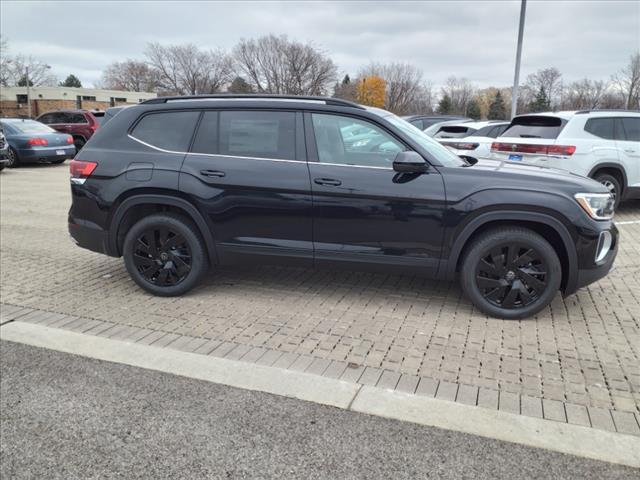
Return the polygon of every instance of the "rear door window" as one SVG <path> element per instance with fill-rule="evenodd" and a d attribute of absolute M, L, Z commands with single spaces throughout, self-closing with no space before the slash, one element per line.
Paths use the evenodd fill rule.
<path fill-rule="evenodd" d="M 131 133 L 133 137 L 154 147 L 175 152 L 186 152 L 188 148 L 200 112 L 194 111 L 172 111 L 166 112 L 153 113 L 143 116 L 133 129 Z"/>
<path fill-rule="evenodd" d="M 219 118 L 219 130 L 218 149 L 220 155 L 290 160 L 295 160 L 295 113 L 282 111 L 221 111 Z"/>
<path fill-rule="evenodd" d="M 506 137 L 529 138 L 555 139 L 562 130 L 566 122 L 559 117 L 532 115 L 515 118 L 502 136 Z"/>
<path fill-rule="evenodd" d="M 635 141 L 640 142 L 640 117 L 627 117 L 621 119 L 622 126 L 624 131 L 624 140 L 629 141 Z"/>
<path fill-rule="evenodd" d="M 80 113 L 73 113 L 69 114 L 70 119 L 68 123 L 79 124 L 81 124 L 88 123 L 84 115 Z"/>
<path fill-rule="evenodd" d="M 607 118 L 594 118 L 588 119 L 585 125 L 584 130 L 589 133 L 603 139 L 614 140 L 614 118 L 609 117 Z"/>

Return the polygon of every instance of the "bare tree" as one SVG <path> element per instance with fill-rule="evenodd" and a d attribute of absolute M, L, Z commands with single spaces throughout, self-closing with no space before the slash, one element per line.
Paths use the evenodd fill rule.
<path fill-rule="evenodd" d="M 543 69 L 541 69 L 532 74 L 528 75 L 526 83 L 527 90 L 531 97 L 535 96 L 535 94 L 543 89 L 548 97 L 552 107 L 556 107 L 561 103 L 562 89 L 562 75 L 558 69 L 554 67 Z"/>
<path fill-rule="evenodd" d="M 257 92 L 264 93 L 306 95 L 327 95 L 336 77 L 337 70 L 332 60 L 323 52 L 311 45 L 289 40 L 286 36 L 268 35 L 257 39 L 241 40 L 232 51 L 238 73 L 247 78 Z"/>
<path fill-rule="evenodd" d="M 456 114 L 465 115 L 469 101 L 473 98 L 476 89 L 468 79 L 452 76 L 447 79 L 444 87 L 442 87 L 442 95 L 450 97 L 452 106 L 451 112 Z"/>
<path fill-rule="evenodd" d="M 154 92 L 158 89 L 159 81 L 157 71 L 144 62 L 130 59 L 120 62 L 115 62 L 107 66 L 102 76 L 101 87 L 116 90 L 144 92 Z"/>
<path fill-rule="evenodd" d="M 8 41 L 6 37 L 0 36 L 0 86 L 9 86 L 10 78 L 10 74 L 9 69 L 10 63 L 7 61 L 10 59 L 8 54 L 9 48 Z"/>
<path fill-rule="evenodd" d="M 230 81 L 232 76 L 232 63 L 228 55 L 221 51 L 203 51 L 193 44 L 164 46 L 157 43 L 150 43 L 145 53 L 149 64 L 156 73 L 159 87 L 163 92 L 182 95 L 189 95 L 213 93 L 220 91 L 224 85 Z"/>
<path fill-rule="evenodd" d="M 11 56 L 8 51 L 8 42 L 5 37 L 0 40 L 0 85 L 5 86 L 26 86 L 27 82 L 27 71 L 28 73 L 28 81 L 31 86 L 56 86 L 59 80 L 49 72 L 50 66 L 30 56 L 21 55 Z"/>
<path fill-rule="evenodd" d="M 629 64 L 616 74 L 613 78 L 614 83 L 624 97 L 625 101 L 625 105 L 627 109 L 640 109 L 640 51 L 638 51 L 631 55 L 630 58 Z"/>
<path fill-rule="evenodd" d="M 570 110 L 591 109 L 598 108 L 602 98 L 606 92 L 608 87 L 607 83 L 601 80 L 597 81 L 593 81 L 586 78 L 579 81 L 573 82 L 566 87 L 563 96 L 563 101 L 561 108 Z"/>
<path fill-rule="evenodd" d="M 372 63 L 360 72 L 360 77 L 375 76 L 383 78 L 386 84 L 386 91 L 385 108 L 397 114 L 402 115 L 417 113 L 427 113 L 433 111 L 432 84 L 423 80 L 423 72 L 413 65 L 406 63 L 392 63 L 386 64 Z"/>

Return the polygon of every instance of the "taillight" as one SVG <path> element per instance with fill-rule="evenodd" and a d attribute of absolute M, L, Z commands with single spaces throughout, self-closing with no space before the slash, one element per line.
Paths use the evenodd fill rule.
<path fill-rule="evenodd" d="M 66 139 L 66 143 L 69 144 L 73 144 L 73 137 L 70 135 L 68 135 Z"/>
<path fill-rule="evenodd" d="M 35 146 L 47 146 L 49 141 L 45 138 L 37 137 L 35 137 L 30 139 L 26 142 L 30 145 Z"/>
<path fill-rule="evenodd" d="M 515 153 L 540 154 L 541 155 L 554 155 L 569 156 L 576 152 L 576 146 L 554 145 L 521 144 L 512 143 L 493 142 L 491 146 L 492 151 Z"/>
<path fill-rule="evenodd" d="M 69 165 L 71 178 L 71 182 L 77 184 L 83 184 L 86 180 L 92 173 L 98 165 L 96 162 L 92 162 L 73 159 Z"/>

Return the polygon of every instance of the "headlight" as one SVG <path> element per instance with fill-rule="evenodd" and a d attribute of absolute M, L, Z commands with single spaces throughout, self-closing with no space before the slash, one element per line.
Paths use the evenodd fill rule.
<path fill-rule="evenodd" d="M 591 218 L 598 220 L 609 220 L 613 218 L 615 201 L 612 194 L 605 193 L 579 193 L 574 195 L 575 199 Z"/>

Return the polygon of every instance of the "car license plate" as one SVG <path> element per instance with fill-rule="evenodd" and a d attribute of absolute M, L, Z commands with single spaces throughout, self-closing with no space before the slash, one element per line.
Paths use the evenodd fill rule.
<path fill-rule="evenodd" d="M 66 153 L 66 151 L 64 150 L 56 150 L 56 155 L 65 155 Z"/>
<path fill-rule="evenodd" d="M 508 158 L 509 161 L 522 161 L 523 157 L 522 155 L 510 154 Z"/>

